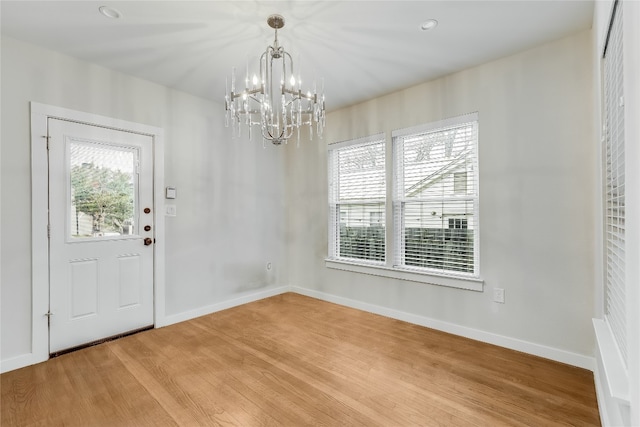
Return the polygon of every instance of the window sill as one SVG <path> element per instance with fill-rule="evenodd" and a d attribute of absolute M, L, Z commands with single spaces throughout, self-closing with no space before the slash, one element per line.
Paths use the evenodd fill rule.
<path fill-rule="evenodd" d="M 594 328 L 596 339 L 597 347 L 600 354 L 607 386 L 611 397 L 620 403 L 626 405 L 630 405 L 629 382 L 626 368 L 621 356 L 609 325 L 603 319 L 593 319 Z"/>
<path fill-rule="evenodd" d="M 478 278 L 430 274 L 383 266 L 358 264 L 341 260 L 325 259 L 325 264 L 327 268 L 385 277 L 396 279 L 436 285 L 481 292 L 483 291 L 483 280 Z"/>

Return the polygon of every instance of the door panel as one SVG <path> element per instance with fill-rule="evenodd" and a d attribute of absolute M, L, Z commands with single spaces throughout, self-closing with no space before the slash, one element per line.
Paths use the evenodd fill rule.
<path fill-rule="evenodd" d="M 50 329 L 50 352 L 56 352 L 151 325 L 153 324 L 153 244 L 145 245 L 144 239 L 154 237 L 153 191 L 152 137 L 55 119 L 49 119 L 49 184 L 50 258 Z M 146 225 L 152 226 L 150 231 L 143 230 Z"/>
<path fill-rule="evenodd" d="M 124 255 L 118 257 L 118 267 L 119 275 L 118 279 L 119 297 L 119 303 L 118 308 L 121 309 L 134 306 L 140 304 L 142 300 L 141 294 L 143 289 L 141 286 L 142 260 L 140 255 Z"/>
<path fill-rule="evenodd" d="M 71 319 L 89 316 L 97 314 L 98 298 L 98 259 L 87 259 L 85 260 L 69 260 L 70 278 L 70 297 L 71 301 L 70 314 Z"/>

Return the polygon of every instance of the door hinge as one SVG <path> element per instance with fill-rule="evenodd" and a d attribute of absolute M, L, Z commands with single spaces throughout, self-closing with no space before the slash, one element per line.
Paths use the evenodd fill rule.
<path fill-rule="evenodd" d="M 51 323 L 51 317 L 55 314 L 49 310 L 48 311 L 48 312 L 43 315 L 46 317 L 47 317 L 47 320 L 49 327 Z"/>
<path fill-rule="evenodd" d="M 45 138 L 46 142 L 46 147 L 48 151 L 49 149 L 49 143 L 51 136 L 45 135 L 41 137 Z"/>
<path fill-rule="evenodd" d="M 50 238 L 51 236 L 51 227 L 49 223 L 47 226 L 47 237 Z"/>

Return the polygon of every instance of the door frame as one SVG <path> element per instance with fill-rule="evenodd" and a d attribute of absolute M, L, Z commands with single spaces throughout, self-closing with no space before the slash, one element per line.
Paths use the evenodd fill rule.
<path fill-rule="evenodd" d="M 52 118 L 71 121 L 89 125 L 110 128 L 145 135 L 152 137 L 153 163 L 153 199 L 155 230 L 155 236 L 153 270 L 153 287 L 154 327 L 159 327 L 165 325 L 165 252 L 164 187 L 164 130 L 161 128 L 35 102 L 31 102 L 31 148 L 32 210 L 32 356 L 32 365 L 49 359 L 49 324 L 47 315 L 49 308 L 49 262 L 48 211 L 49 185 L 47 139 L 47 119 Z"/>

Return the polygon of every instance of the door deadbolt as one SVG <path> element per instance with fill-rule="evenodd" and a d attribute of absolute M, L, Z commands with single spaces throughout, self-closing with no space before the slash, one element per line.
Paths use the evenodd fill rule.
<path fill-rule="evenodd" d="M 148 208 L 144 208 L 144 212 L 145 214 L 149 214 L 151 211 L 151 209 L 147 207 Z"/>
<path fill-rule="evenodd" d="M 151 226 L 150 225 L 146 225 L 144 228 L 144 230 L 148 232 L 149 231 L 151 230 Z"/>

